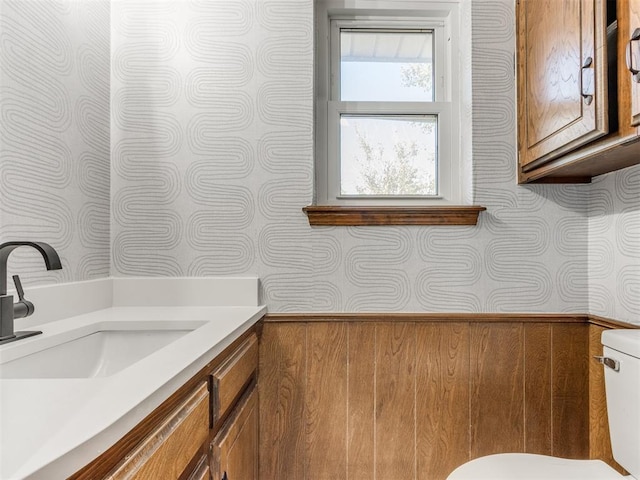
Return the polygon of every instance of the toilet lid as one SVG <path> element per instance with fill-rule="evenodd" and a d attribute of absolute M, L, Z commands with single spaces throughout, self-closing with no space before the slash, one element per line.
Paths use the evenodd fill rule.
<path fill-rule="evenodd" d="M 517 454 L 513 453 L 492 455 L 479 458 L 466 463 L 456 469 L 448 476 L 447 480 L 608 480 L 630 478 L 625 477 L 603 462 L 598 460 L 573 460 L 533 454 Z"/>

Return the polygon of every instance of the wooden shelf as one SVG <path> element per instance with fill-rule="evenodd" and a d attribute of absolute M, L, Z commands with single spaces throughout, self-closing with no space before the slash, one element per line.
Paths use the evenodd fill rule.
<path fill-rule="evenodd" d="M 471 206 L 399 206 L 395 207 L 359 206 L 313 206 L 304 207 L 303 210 L 308 217 L 310 225 L 315 226 L 369 226 L 392 225 L 476 225 L 479 214 L 485 207 L 475 205 Z"/>

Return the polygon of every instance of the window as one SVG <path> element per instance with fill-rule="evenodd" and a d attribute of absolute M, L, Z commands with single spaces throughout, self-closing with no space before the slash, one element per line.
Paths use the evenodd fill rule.
<path fill-rule="evenodd" d="M 456 64 L 451 53 L 457 51 L 457 4 L 421 2 L 362 2 L 364 9 L 343 8 L 344 0 L 317 0 L 316 83 L 316 203 L 323 205 L 448 205 L 461 203 L 461 189 L 459 180 L 459 109 Z"/>

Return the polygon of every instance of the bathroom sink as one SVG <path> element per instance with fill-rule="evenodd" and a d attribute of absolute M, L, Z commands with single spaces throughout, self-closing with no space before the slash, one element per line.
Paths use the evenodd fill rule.
<path fill-rule="evenodd" d="M 107 377 L 115 374 L 174 342 L 204 324 L 204 322 L 189 322 L 155 321 L 153 322 L 104 322 L 69 331 L 48 337 L 43 335 L 22 341 L 23 345 L 15 345 L 13 349 L 0 350 L 0 379 L 55 378 L 84 378 Z"/>

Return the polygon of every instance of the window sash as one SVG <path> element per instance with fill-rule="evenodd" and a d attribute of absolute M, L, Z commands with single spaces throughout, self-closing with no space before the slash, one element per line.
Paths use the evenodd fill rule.
<path fill-rule="evenodd" d="M 433 36 L 433 49 L 432 72 L 434 95 L 434 102 L 450 101 L 451 96 L 450 83 L 446 77 L 446 73 L 449 69 L 447 63 L 447 56 L 445 46 L 445 26 L 443 22 L 436 21 L 393 18 L 395 19 L 379 19 L 373 20 L 356 18 L 348 20 L 333 18 L 330 21 L 329 57 L 329 101 L 340 101 L 341 72 L 340 67 L 341 63 L 340 32 L 343 29 L 350 31 L 366 31 L 370 30 L 395 32 L 399 33 L 406 32 L 431 32 Z"/>
<path fill-rule="evenodd" d="M 452 168 L 442 168 L 440 158 L 451 158 L 451 104 L 447 102 L 347 102 L 329 101 L 327 111 L 328 157 L 326 175 L 326 186 L 329 200 L 334 199 L 338 202 L 355 201 L 362 204 L 368 201 L 379 202 L 393 200 L 417 200 L 451 198 L 451 184 Z M 390 116 L 433 115 L 437 117 L 437 155 L 436 170 L 437 174 L 436 183 L 439 195 L 386 195 L 382 196 L 368 195 L 342 195 L 341 190 L 341 160 L 340 119 L 343 114 L 347 115 L 378 116 Z"/>

